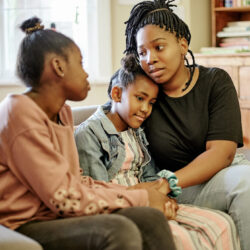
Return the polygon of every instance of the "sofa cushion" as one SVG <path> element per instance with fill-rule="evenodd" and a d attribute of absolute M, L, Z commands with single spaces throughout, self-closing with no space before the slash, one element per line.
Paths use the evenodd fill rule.
<path fill-rule="evenodd" d="M 72 107 L 72 112 L 73 116 L 74 126 L 76 126 L 80 124 L 80 123 L 84 121 L 92 115 L 96 110 L 98 106 L 99 105 L 94 105 L 92 106 L 84 106 L 76 107 Z"/>
<path fill-rule="evenodd" d="M 3 250 L 42 250 L 42 248 L 40 244 L 34 240 L 28 237 L 17 232 L 0 225 L 0 249 Z"/>

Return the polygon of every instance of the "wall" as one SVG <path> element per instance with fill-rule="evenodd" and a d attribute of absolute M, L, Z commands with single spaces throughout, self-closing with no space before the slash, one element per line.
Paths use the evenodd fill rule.
<path fill-rule="evenodd" d="M 96 105 L 100 105 L 104 103 L 108 100 L 107 91 L 107 84 L 92 84 L 91 86 L 91 90 L 89 91 L 88 96 L 85 100 L 78 102 L 74 102 L 68 101 L 67 103 L 72 106 L 79 106 Z M 0 86 L 0 102 L 7 94 L 12 93 L 14 93 L 19 94 L 25 92 L 25 90 L 26 88 L 22 86 Z"/>
<path fill-rule="evenodd" d="M 211 44 L 210 37 L 211 32 L 210 21 L 210 0 L 179 0 L 180 4 L 184 6 L 185 11 L 184 15 L 185 21 L 188 25 L 190 29 L 192 36 L 190 48 L 195 52 L 199 52 L 200 47 L 208 46 Z M 112 68 L 114 73 L 120 66 L 120 60 L 123 56 L 123 52 L 125 49 L 125 26 L 124 22 L 128 19 L 130 11 L 133 5 L 132 3 L 137 1 L 127 0 L 111 0 L 111 19 L 112 41 L 112 61 L 113 63 Z M 81 102 L 69 102 L 72 106 L 102 104 L 108 100 L 107 95 L 107 87 L 108 83 L 104 83 L 102 84 L 91 84 L 91 90 L 88 95 L 87 99 Z M 21 86 L 0 86 L 0 102 L 9 92 L 14 93 L 21 93 L 26 89 Z"/>
<path fill-rule="evenodd" d="M 119 0 L 111 0 L 112 26 L 112 38 L 113 58 L 112 56 L 113 62 L 113 71 L 115 72 L 120 66 L 120 61 L 123 55 L 123 51 L 125 50 L 125 26 L 124 22 L 127 21 L 128 17 L 133 5 L 126 4 L 120 4 Z"/>
<path fill-rule="evenodd" d="M 211 46 L 211 0 L 182 0 L 181 2 L 183 5 L 185 9 L 185 21 L 189 27 L 192 36 L 191 38 L 191 42 L 190 46 L 191 50 L 195 53 L 199 52 L 201 47 L 207 47 Z"/>

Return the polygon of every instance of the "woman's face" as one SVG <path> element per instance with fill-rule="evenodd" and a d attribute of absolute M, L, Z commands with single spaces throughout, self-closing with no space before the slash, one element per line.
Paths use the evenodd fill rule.
<path fill-rule="evenodd" d="M 183 74 L 184 62 L 184 56 L 187 52 L 188 46 L 186 41 L 184 38 L 178 39 L 176 38 L 175 34 L 165 30 L 156 25 L 146 25 L 138 31 L 136 36 L 137 46 L 137 50 L 139 57 L 140 63 L 143 69 L 156 83 L 161 84 L 173 81 L 178 78 L 179 74 Z"/>

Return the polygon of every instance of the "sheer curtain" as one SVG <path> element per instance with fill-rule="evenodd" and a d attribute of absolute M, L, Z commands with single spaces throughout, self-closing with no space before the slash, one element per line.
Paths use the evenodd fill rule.
<path fill-rule="evenodd" d="M 33 16 L 37 16 L 41 18 L 46 28 L 50 28 L 55 26 L 56 30 L 65 34 L 73 39 L 80 48 L 84 59 L 84 67 L 90 76 L 90 81 L 95 82 L 102 82 L 107 80 L 111 74 L 112 65 L 111 54 L 111 36 L 110 13 L 110 0 L 23 0 L 0 0 L 0 35 L 1 39 L 0 48 L 0 84 L 15 84 L 19 82 L 15 76 L 15 64 L 19 45 L 24 35 L 18 27 L 24 20 Z"/>

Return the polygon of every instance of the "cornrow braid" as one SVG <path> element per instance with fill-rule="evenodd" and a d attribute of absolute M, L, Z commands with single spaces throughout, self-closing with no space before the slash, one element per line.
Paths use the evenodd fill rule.
<path fill-rule="evenodd" d="M 178 38 L 185 38 L 189 46 L 191 38 L 191 34 L 189 29 L 185 22 L 181 19 L 174 13 L 172 7 L 178 7 L 174 4 L 171 4 L 176 0 L 155 0 L 153 1 L 143 1 L 135 5 L 131 10 L 129 19 L 125 22 L 126 26 L 125 34 L 126 38 L 126 49 L 123 53 L 129 54 L 134 53 L 139 62 L 139 56 L 137 50 L 136 35 L 139 29 L 147 25 L 152 24 L 156 25 L 163 29 L 172 33 Z M 183 90 L 184 91 L 186 90 L 192 81 L 195 68 L 195 60 L 192 51 L 188 49 L 188 53 L 190 53 L 192 60 L 192 64 L 190 65 L 188 60 L 185 55 L 185 61 L 188 68 L 190 72 L 190 77 Z"/>

